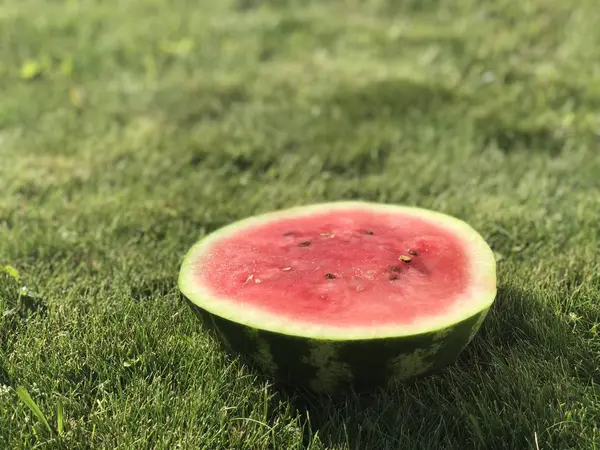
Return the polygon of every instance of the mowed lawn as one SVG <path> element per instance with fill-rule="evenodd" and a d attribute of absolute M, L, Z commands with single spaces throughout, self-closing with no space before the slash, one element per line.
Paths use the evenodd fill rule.
<path fill-rule="evenodd" d="M 600 10 L 595 0 L 453 1 L 420 0 L 169 0 L 5 0 L 0 3 L 0 266 L 11 265 L 0 276 L 0 448 L 201 449 L 600 449 Z M 181 257 L 198 238 L 236 219 L 286 206 L 341 199 L 358 199 L 423 206 L 461 217 L 479 230 L 497 254 L 499 290 L 497 300 L 481 331 L 453 366 L 439 374 L 363 398 L 348 398 L 336 403 L 323 398 L 288 395 L 221 350 L 184 303 L 176 285 Z M 17 386 L 23 386 L 48 420 L 48 427 L 18 398 Z"/>

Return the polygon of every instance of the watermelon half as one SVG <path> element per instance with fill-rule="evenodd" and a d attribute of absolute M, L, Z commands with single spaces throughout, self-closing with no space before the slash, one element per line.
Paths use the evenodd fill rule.
<path fill-rule="evenodd" d="M 362 202 L 333 202 L 292 208 L 250 217 L 217 230 L 196 243 L 184 258 L 179 276 L 179 287 L 197 314 L 209 328 L 213 329 L 228 348 L 248 358 L 268 374 L 288 383 L 305 386 L 315 391 L 332 394 L 349 390 L 367 391 L 436 371 L 453 361 L 478 331 L 496 295 L 496 267 L 493 253 L 482 237 L 465 222 L 443 214 L 418 208 Z"/>

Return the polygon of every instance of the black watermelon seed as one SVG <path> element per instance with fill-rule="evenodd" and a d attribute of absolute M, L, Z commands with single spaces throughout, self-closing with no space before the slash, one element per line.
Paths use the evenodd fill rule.
<path fill-rule="evenodd" d="M 325 278 L 330 279 L 334 279 L 337 277 L 334 274 L 330 273 L 326 273 L 325 276 Z"/>
<path fill-rule="evenodd" d="M 294 232 L 290 231 L 283 233 L 283 236 L 290 236 L 294 234 Z"/>
<path fill-rule="evenodd" d="M 311 241 L 304 241 L 297 244 L 301 247 L 307 247 L 311 245 Z"/>
<path fill-rule="evenodd" d="M 410 249 L 406 251 L 411 255 L 416 256 L 418 256 L 418 253 L 414 250 Z"/>
<path fill-rule="evenodd" d="M 365 229 L 364 234 L 369 235 L 374 235 L 374 232 L 370 230 L 366 230 Z"/>

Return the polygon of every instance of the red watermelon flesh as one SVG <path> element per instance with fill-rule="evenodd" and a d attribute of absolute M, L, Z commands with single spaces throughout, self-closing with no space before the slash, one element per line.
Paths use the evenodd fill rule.
<path fill-rule="evenodd" d="M 216 294 L 238 304 L 241 309 L 246 305 L 268 311 L 279 316 L 321 325 L 350 326 L 407 325 L 424 318 L 443 315 L 460 300 L 469 286 L 472 265 L 464 243 L 457 235 L 429 220 L 409 215 L 403 216 L 395 212 L 375 211 L 362 208 L 350 208 L 345 210 L 321 211 L 298 217 L 285 217 L 249 226 L 229 234 L 226 240 L 214 242 L 201 262 L 195 269 L 197 282 Z"/>

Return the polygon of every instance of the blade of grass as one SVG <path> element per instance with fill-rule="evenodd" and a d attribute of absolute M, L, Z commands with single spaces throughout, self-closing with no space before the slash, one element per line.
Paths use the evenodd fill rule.
<path fill-rule="evenodd" d="M 21 400 L 34 414 L 45 426 L 52 435 L 52 429 L 49 423 L 44 414 L 25 388 L 22 386 L 20 386 L 15 389 L 17 394 Z"/>
<path fill-rule="evenodd" d="M 64 432 L 64 411 L 62 403 L 58 403 L 57 408 L 57 431 L 60 437 L 61 436 L 62 436 Z"/>

